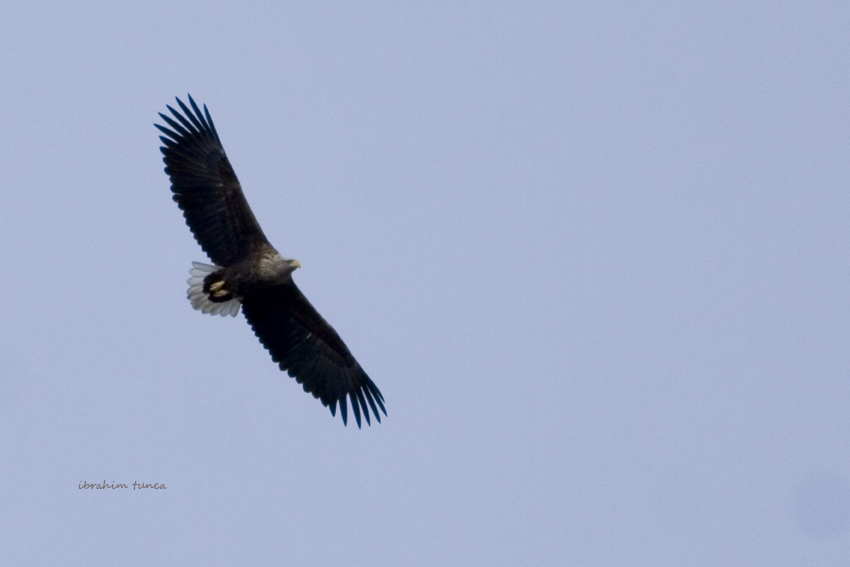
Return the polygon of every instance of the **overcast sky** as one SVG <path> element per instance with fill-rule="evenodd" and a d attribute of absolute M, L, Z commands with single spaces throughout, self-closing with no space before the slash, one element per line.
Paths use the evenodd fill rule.
<path fill-rule="evenodd" d="M 0 9 L 0 298 L 0 562 L 10 565 L 262 565 L 845 566 L 850 552 L 850 5 L 845 2 L 511 2 L 150 2 L 5 2 Z M 285 255 L 302 261 L 295 281 L 344 340 L 384 394 L 388 415 L 381 424 L 347 427 L 276 366 L 243 320 L 200 315 L 185 298 L 190 262 L 206 260 L 172 201 L 153 122 L 187 92 L 208 108 L 253 210 L 270 240 Z M 130 484 L 130 489 L 79 489 L 81 482 Z M 132 490 L 132 482 L 165 484 L 166 489 Z"/>

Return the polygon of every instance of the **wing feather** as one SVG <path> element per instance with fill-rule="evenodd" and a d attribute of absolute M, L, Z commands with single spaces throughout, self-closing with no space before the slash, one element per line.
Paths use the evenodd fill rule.
<path fill-rule="evenodd" d="M 267 240 L 244 196 L 242 189 L 226 155 L 206 106 L 203 113 L 189 95 L 191 109 L 178 98 L 177 102 L 181 112 L 170 106 L 171 117 L 161 113 L 160 117 L 169 126 L 154 125 L 165 135 L 160 137 L 164 145 L 160 149 L 164 156 L 165 170 L 172 182 L 173 198 L 183 212 L 187 224 L 200 245 L 214 263 L 221 266 L 229 266 L 268 244 Z"/>
<path fill-rule="evenodd" d="M 379 423 L 380 417 L 375 401 L 386 416 L 381 392 L 359 365 L 334 329 L 323 319 L 291 280 L 285 284 L 266 290 L 249 294 L 244 297 L 242 307 L 245 316 L 260 341 L 270 353 L 274 361 L 310 393 L 328 407 L 334 416 L 338 404 L 343 421 L 347 424 L 348 410 L 346 399 L 350 398 L 353 412 L 357 425 L 361 427 L 361 414 L 365 417 L 367 424 L 371 425 L 369 407 Z"/>

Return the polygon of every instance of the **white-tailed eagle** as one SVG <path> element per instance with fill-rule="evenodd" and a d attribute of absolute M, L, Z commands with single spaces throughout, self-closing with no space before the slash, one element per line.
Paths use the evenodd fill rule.
<path fill-rule="evenodd" d="M 178 204 L 194 237 L 215 265 L 208 265 L 194 262 L 190 274 L 188 296 L 194 308 L 204 313 L 235 316 L 241 309 L 256 335 L 278 365 L 335 414 L 338 402 L 343 422 L 347 424 L 347 398 L 350 399 L 357 426 L 361 427 L 361 413 L 370 425 L 369 408 L 380 423 L 379 408 L 386 415 L 381 392 L 360 366 L 337 333 L 312 306 L 293 281 L 292 272 L 301 266 L 297 260 L 283 258 L 267 240 L 246 200 L 238 180 L 229 162 L 206 106 L 202 112 L 189 95 L 190 110 L 178 97 L 177 102 L 183 113 L 167 106 L 173 117 L 158 114 L 169 127 L 154 125 L 165 135 L 160 137 L 166 173 L 170 178 L 174 201 Z"/>

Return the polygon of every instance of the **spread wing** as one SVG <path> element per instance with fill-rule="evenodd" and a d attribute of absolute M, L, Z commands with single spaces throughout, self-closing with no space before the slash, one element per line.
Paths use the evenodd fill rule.
<path fill-rule="evenodd" d="M 228 160 L 205 104 L 203 114 L 189 95 L 190 110 L 178 97 L 177 102 L 183 114 L 168 105 L 173 118 L 161 113 L 159 115 L 170 128 L 154 124 L 166 136 L 161 136 L 163 160 L 172 183 L 173 198 L 183 212 L 186 222 L 200 245 L 214 263 L 220 266 L 228 266 L 269 244 L 245 198 L 238 180 Z"/>
<path fill-rule="evenodd" d="M 357 425 L 361 426 L 361 412 L 370 425 L 369 407 L 380 423 L 378 408 L 386 415 L 382 394 L 360 366 L 334 329 L 323 319 L 291 280 L 285 284 L 266 290 L 246 295 L 243 300 L 242 308 L 246 318 L 257 336 L 279 366 L 303 385 L 304 390 L 316 397 L 335 414 L 338 401 L 343 422 L 347 424 L 347 396 L 350 400 Z"/>

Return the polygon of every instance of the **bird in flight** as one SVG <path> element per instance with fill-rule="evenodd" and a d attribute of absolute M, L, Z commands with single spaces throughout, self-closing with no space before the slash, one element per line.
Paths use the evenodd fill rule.
<path fill-rule="evenodd" d="M 292 273 L 302 265 L 296 260 L 283 258 L 268 241 L 249 206 L 205 104 L 202 112 L 190 95 L 190 109 L 177 97 L 180 110 L 167 106 L 172 116 L 158 113 L 168 127 L 154 124 L 165 136 L 160 136 L 166 172 L 170 179 L 173 196 L 195 238 L 214 265 L 194 262 L 190 273 L 188 297 L 193 307 L 203 313 L 236 316 L 241 309 L 254 332 L 275 362 L 335 415 L 338 403 L 343 422 L 347 425 L 347 398 L 350 402 L 359 429 L 362 416 L 371 426 L 369 408 L 380 423 L 379 409 L 386 415 L 382 393 L 358 363 L 338 334 L 313 307 L 293 281 Z"/>

